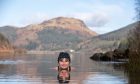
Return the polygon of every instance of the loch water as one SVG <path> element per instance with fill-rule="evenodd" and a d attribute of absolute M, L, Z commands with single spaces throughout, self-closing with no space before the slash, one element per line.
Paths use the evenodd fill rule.
<path fill-rule="evenodd" d="M 59 84 L 57 76 L 58 76 L 58 71 L 52 68 L 57 67 L 57 61 L 58 53 L 54 54 L 55 53 L 52 54 L 34 54 L 16 55 L 10 55 L 6 56 L 2 55 L 0 57 L 0 84 Z M 69 84 L 129 84 L 129 78 L 127 73 L 124 68 L 124 63 L 120 62 L 99 62 L 91 60 L 90 58 L 83 53 L 70 53 L 71 57 L 71 67 L 75 68 L 73 69 L 75 70 L 70 71 L 70 77 Z"/>

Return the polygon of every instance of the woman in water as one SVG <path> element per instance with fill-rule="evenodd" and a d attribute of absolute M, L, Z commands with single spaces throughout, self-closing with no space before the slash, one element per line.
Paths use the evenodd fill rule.
<path fill-rule="evenodd" d="M 58 62 L 58 66 L 54 68 L 54 69 L 58 71 L 57 79 L 59 80 L 59 83 L 69 83 L 70 81 L 70 74 L 71 70 L 75 70 L 73 69 L 75 68 L 71 67 L 71 59 L 69 53 L 65 52 L 60 52 L 57 60 Z"/>
<path fill-rule="evenodd" d="M 60 52 L 58 58 L 58 66 L 57 71 L 58 69 L 58 74 L 57 78 L 59 81 L 59 83 L 69 83 L 70 79 L 70 74 L 71 68 L 70 64 L 71 62 L 70 55 L 66 52 Z"/>
<path fill-rule="evenodd" d="M 58 71 L 61 70 L 66 70 L 71 71 L 71 67 L 70 66 L 71 60 L 70 55 L 66 52 L 60 52 L 59 56 L 58 57 Z"/>

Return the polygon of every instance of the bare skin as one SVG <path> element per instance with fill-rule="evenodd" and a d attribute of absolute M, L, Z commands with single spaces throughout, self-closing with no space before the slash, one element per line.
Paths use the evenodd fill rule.
<path fill-rule="evenodd" d="M 69 67 L 70 65 L 70 63 L 68 59 L 64 58 L 60 59 L 60 60 L 58 64 L 60 64 L 58 66 L 63 69 L 65 69 Z"/>

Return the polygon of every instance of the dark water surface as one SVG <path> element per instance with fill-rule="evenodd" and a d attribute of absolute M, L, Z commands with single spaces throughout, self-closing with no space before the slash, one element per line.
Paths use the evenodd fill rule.
<path fill-rule="evenodd" d="M 58 74 L 57 70 L 51 69 L 57 66 L 57 58 L 58 54 L 48 54 L 42 55 L 36 54 L 34 55 L 29 55 L 5 56 L 0 56 L 0 84 L 58 84 L 57 76 Z M 124 70 L 123 63 L 105 62 L 96 62 L 89 59 L 90 58 L 86 56 L 82 53 L 73 53 L 72 55 L 71 53 L 72 62 L 71 66 L 75 68 L 75 69 L 70 72 L 70 80 L 69 84 L 128 84 L 128 80 L 129 82 L 127 75 Z"/>

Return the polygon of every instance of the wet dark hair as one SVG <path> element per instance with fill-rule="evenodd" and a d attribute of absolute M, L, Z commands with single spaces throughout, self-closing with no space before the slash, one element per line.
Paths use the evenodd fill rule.
<path fill-rule="evenodd" d="M 70 56 L 69 53 L 65 52 L 60 52 L 58 57 L 58 61 L 59 63 L 60 59 L 65 58 L 69 60 L 71 62 Z"/>

